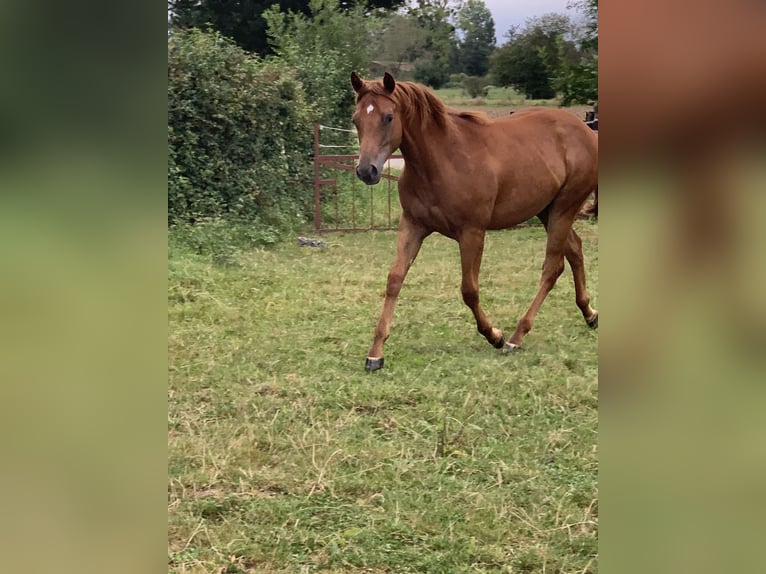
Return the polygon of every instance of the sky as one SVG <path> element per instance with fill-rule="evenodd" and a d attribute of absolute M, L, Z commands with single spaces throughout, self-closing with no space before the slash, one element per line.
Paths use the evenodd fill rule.
<path fill-rule="evenodd" d="M 485 4 L 491 13 L 495 24 L 496 40 L 498 46 L 506 42 L 505 34 L 512 25 L 523 25 L 527 18 L 553 12 L 567 14 L 574 18 L 577 14 L 575 10 L 567 10 L 568 0 L 484 0 Z"/>

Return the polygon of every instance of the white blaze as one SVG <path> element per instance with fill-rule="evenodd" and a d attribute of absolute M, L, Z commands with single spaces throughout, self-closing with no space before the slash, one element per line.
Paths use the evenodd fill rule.
<path fill-rule="evenodd" d="M 374 109 L 374 107 L 371 103 L 366 109 L 367 114 L 370 114 Z"/>

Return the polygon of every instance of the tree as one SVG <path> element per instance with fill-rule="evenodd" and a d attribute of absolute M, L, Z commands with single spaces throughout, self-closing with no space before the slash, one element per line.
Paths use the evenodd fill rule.
<path fill-rule="evenodd" d="M 495 47 L 495 25 L 491 14 L 482 0 L 469 0 L 458 10 L 457 17 L 458 28 L 462 33 L 462 39 L 459 44 L 460 61 L 464 72 L 472 76 L 482 76 L 486 74 L 489 68 L 489 58 Z"/>
<path fill-rule="evenodd" d="M 555 92 L 548 76 L 547 69 L 538 49 L 533 44 L 529 38 L 521 38 L 513 43 L 502 46 L 494 53 L 491 62 L 491 69 L 494 83 L 505 86 L 512 86 L 530 98 L 540 98 L 545 99 L 555 97 Z"/>
<path fill-rule="evenodd" d="M 300 0 L 169 0 L 169 9 L 172 14 L 172 21 L 174 28 L 183 29 L 195 28 L 216 30 L 224 36 L 233 39 L 242 49 L 264 55 L 270 51 L 267 42 L 266 23 L 261 14 L 272 4 L 277 4 L 281 10 L 289 10 L 309 14 L 308 2 Z"/>
<path fill-rule="evenodd" d="M 262 14 L 273 5 L 277 5 L 280 11 L 292 11 L 310 17 L 312 0 L 168 0 L 168 9 L 173 27 L 182 29 L 211 27 L 223 35 L 232 39 L 241 47 L 264 56 L 272 51 L 267 41 L 267 24 Z M 382 9 L 393 10 L 403 5 L 405 0 L 344 0 L 338 4 L 341 10 L 348 11 L 364 6 L 368 10 Z"/>
<path fill-rule="evenodd" d="M 415 18 L 407 14 L 394 13 L 382 19 L 379 27 L 374 35 L 372 52 L 379 61 L 392 63 L 392 71 L 396 72 L 400 68 L 406 63 L 410 64 L 416 61 L 424 52 L 427 41 L 426 33 Z"/>
<path fill-rule="evenodd" d="M 449 21 L 455 16 L 455 10 L 449 6 L 449 0 L 420 0 L 418 6 L 410 9 L 408 15 L 416 21 L 424 36 L 422 52 L 415 63 L 415 79 L 434 88 L 438 88 L 448 81 L 450 72 L 458 70 L 458 45 L 455 27 Z"/>
<path fill-rule="evenodd" d="M 576 103 L 591 103 L 597 101 L 598 97 L 598 4 L 597 0 L 578 0 L 569 6 L 584 12 L 585 20 L 585 29 L 575 40 L 579 45 L 579 56 L 575 62 L 569 62 L 565 60 L 556 78 L 557 88 L 562 96 L 562 105 L 570 105 Z"/>
<path fill-rule="evenodd" d="M 598 49 L 598 0 L 577 0 L 569 3 L 568 8 L 573 8 L 582 12 L 585 17 L 586 23 L 585 33 L 581 37 L 581 49 L 588 50 L 597 53 Z"/>
<path fill-rule="evenodd" d="M 524 29 L 520 31 L 513 29 L 509 32 L 509 41 L 495 51 L 489 65 L 496 84 L 510 85 L 526 94 L 530 98 L 551 98 L 556 95 L 557 79 L 565 66 L 576 62 L 578 58 L 578 51 L 573 39 L 574 26 L 566 15 L 556 14 L 547 14 L 543 16 L 528 19 Z"/>
<path fill-rule="evenodd" d="M 311 0 L 311 18 L 301 14 L 280 12 L 275 5 L 264 13 L 268 26 L 269 41 L 275 53 L 267 59 L 277 59 L 295 69 L 309 99 L 316 109 L 315 121 L 331 126 L 349 126 L 355 98 L 349 84 L 350 71 L 360 71 L 366 69 L 370 60 L 368 50 L 369 28 L 370 20 L 361 7 L 345 11 L 340 9 L 338 0 Z M 333 143 L 341 143 L 348 136 L 342 132 L 334 132 L 327 137 Z"/>

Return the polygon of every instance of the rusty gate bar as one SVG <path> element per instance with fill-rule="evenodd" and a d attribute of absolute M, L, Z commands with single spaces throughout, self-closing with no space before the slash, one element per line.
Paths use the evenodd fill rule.
<path fill-rule="evenodd" d="M 399 176 L 392 173 L 390 161 L 381 175 L 381 179 L 387 180 L 386 185 L 387 195 L 387 212 L 385 224 L 376 226 L 375 222 L 374 201 L 374 186 L 369 186 L 370 200 L 370 217 L 369 226 L 363 227 L 357 224 L 356 196 L 359 184 L 356 177 L 352 177 L 351 190 L 351 227 L 340 227 L 339 202 L 337 180 L 329 177 L 322 178 L 322 168 L 354 173 L 356 163 L 359 158 L 358 154 L 323 154 L 320 139 L 322 126 L 315 123 L 314 128 L 313 156 L 314 160 L 314 228 L 316 232 L 383 230 L 396 229 L 392 224 L 392 182 L 398 181 Z M 322 221 L 322 187 L 332 189 L 335 197 L 330 200 L 329 205 L 335 204 L 336 212 L 336 223 L 334 227 L 324 227 Z M 403 159 L 401 154 L 394 154 L 389 159 Z"/>
<path fill-rule="evenodd" d="M 356 227 L 356 210 L 355 201 L 356 197 L 358 180 L 356 177 L 352 177 L 352 196 L 351 194 L 352 200 L 352 227 Z"/>

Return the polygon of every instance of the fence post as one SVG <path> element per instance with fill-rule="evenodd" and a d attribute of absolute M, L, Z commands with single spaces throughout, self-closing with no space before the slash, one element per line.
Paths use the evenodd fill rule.
<path fill-rule="evenodd" d="M 319 124 L 314 124 L 314 189 L 315 211 L 314 217 L 315 229 L 318 233 L 321 229 L 321 202 L 320 185 L 319 181 L 320 177 L 319 168 L 319 161 L 318 157 L 320 152 L 319 141 L 320 128 Z"/>

